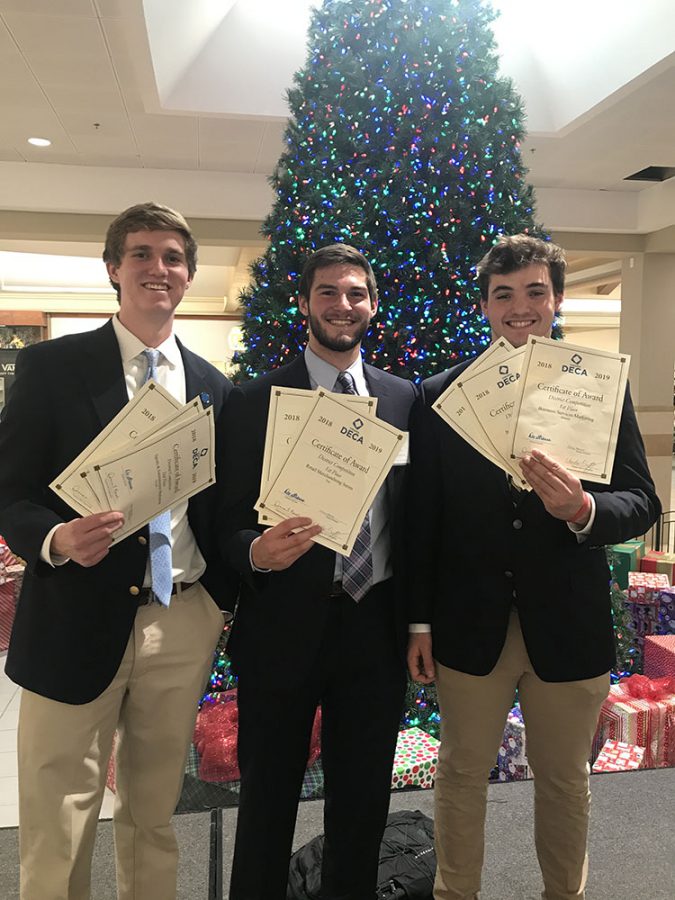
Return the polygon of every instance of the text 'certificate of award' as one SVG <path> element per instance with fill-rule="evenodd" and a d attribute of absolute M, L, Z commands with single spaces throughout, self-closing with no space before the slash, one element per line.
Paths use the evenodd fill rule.
<path fill-rule="evenodd" d="M 271 513 L 269 525 L 294 516 L 306 516 L 322 528 L 315 541 L 343 555 L 351 553 L 358 532 L 378 490 L 386 477 L 398 454 L 406 434 L 377 418 L 355 410 L 352 406 L 323 391 L 318 391 L 316 401 L 290 453 L 256 507 L 264 514 Z"/>
<path fill-rule="evenodd" d="M 279 387 L 273 387 L 270 393 L 270 402 L 262 468 L 260 491 L 261 497 L 266 491 L 270 480 L 276 476 L 289 454 L 316 402 L 319 391 L 314 390 Z M 377 397 L 338 394 L 334 395 L 324 391 L 357 411 L 375 416 L 377 407 Z"/>
<path fill-rule="evenodd" d="M 625 354 L 617 354 L 538 337 L 529 337 L 520 382 L 520 393 L 514 409 L 511 451 L 513 458 L 521 457 L 534 448 L 541 449 L 578 477 L 593 482 L 610 483 L 627 380 L 630 357 Z"/>

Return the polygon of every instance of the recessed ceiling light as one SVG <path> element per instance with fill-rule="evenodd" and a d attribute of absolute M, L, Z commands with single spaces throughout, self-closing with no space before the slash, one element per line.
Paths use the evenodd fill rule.
<path fill-rule="evenodd" d="M 28 139 L 28 143 L 34 146 L 41 147 L 47 147 L 51 145 L 51 141 L 49 139 L 37 137 L 32 137 Z"/>

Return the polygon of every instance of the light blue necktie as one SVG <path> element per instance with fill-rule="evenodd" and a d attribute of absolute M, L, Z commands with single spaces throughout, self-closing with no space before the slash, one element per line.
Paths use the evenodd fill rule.
<path fill-rule="evenodd" d="M 171 540 L 171 511 L 167 510 L 157 516 L 148 523 L 149 535 L 149 547 L 152 590 L 159 602 L 165 606 L 169 606 L 173 584 Z M 143 353 L 147 359 L 148 365 L 145 381 L 152 379 L 157 381 L 157 366 L 159 355 L 159 351 L 155 349 L 144 349 Z"/>
<path fill-rule="evenodd" d="M 371 534 L 369 516 L 367 513 L 358 533 L 350 556 L 342 559 L 342 582 L 344 591 L 357 602 L 363 598 L 372 586 L 373 574 L 373 568 L 371 546 Z M 347 394 L 353 395 L 357 394 L 353 379 L 350 373 L 342 371 L 337 376 L 335 390 Z"/>

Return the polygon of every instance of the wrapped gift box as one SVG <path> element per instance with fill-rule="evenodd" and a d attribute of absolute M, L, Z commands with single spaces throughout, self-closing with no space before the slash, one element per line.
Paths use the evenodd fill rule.
<path fill-rule="evenodd" d="M 526 754 L 526 740 L 525 727 L 521 710 L 519 706 L 515 706 L 508 714 L 501 746 L 498 753 L 497 766 L 497 776 L 500 781 L 526 780 L 531 776 Z"/>
<path fill-rule="evenodd" d="M 664 635 L 675 634 L 675 587 L 671 586 L 666 590 L 661 591 L 659 595 L 659 619 L 657 633 Z"/>
<path fill-rule="evenodd" d="M 656 604 L 660 601 L 658 596 L 661 591 L 669 586 L 669 581 L 667 575 L 659 573 L 637 572 L 628 572 L 628 581 L 627 598 L 631 603 L 646 604 Z"/>
<path fill-rule="evenodd" d="M 642 768 L 644 760 L 645 751 L 644 747 L 636 746 L 623 742 L 609 739 L 605 742 L 599 755 L 592 768 L 593 773 L 624 771 Z"/>
<path fill-rule="evenodd" d="M 638 668 L 642 668 L 641 662 L 644 650 L 644 642 L 646 637 L 653 634 L 659 633 L 660 627 L 660 605 L 656 602 L 651 604 L 637 603 L 626 601 L 626 605 L 630 613 L 633 627 L 635 634 L 635 645 L 638 653 L 637 660 Z"/>
<path fill-rule="evenodd" d="M 416 727 L 399 732 L 392 773 L 392 789 L 398 789 L 410 786 L 426 788 L 432 788 L 437 768 L 439 740 Z"/>
<path fill-rule="evenodd" d="M 662 574 L 666 576 L 668 585 L 675 583 L 675 553 L 670 553 L 659 551 L 649 550 L 640 561 L 640 571 L 647 573 L 658 574 Z"/>
<path fill-rule="evenodd" d="M 14 578 L 5 574 L 0 574 L 0 651 L 7 650 L 13 625 L 16 604 L 17 590 L 17 586 Z"/>
<path fill-rule="evenodd" d="M 637 554 L 637 558 L 639 562 L 645 555 L 646 553 L 646 546 L 645 541 L 638 539 L 631 539 L 623 543 L 635 547 Z"/>
<path fill-rule="evenodd" d="M 652 679 L 664 677 L 670 677 L 675 679 L 675 635 L 652 635 L 645 638 L 644 649 L 644 675 Z"/>
<path fill-rule="evenodd" d="M 646 768 L 667 766 L 671 756 L 673 732 L 670 726 L 670 718 L 675 712 L 675 683 L 667 684 L 668 679 L 652 680 L 639 675 L 633 675 L 612 686 L 601 710 L 594 743 L 594 756 L 598 753 L 608 738 L 645 748 L 644 764 Z"/>
<path fill-rule="evenodd" d="M 626 589 L 628 585 L 628 573 L 631 571 L 638 571 L 640 567 L 640 561 L 644 553 L 644 542 L 632 541 L 622 543 L 611 546 L 611 550 L 615 555 L 615 559 L 613 562 L 612 574 L 614 579 L 622 590 Z"/>

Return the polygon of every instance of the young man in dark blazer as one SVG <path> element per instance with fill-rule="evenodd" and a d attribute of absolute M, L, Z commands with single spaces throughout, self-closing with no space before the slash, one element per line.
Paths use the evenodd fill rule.
<path fill-rule="evenodd" d="M 480 889 L 488 774 L 495 761 L 507 714 L 517 687 L 527 731 L 528 760 L 535 778 L 535 842 L 545 887 L 544 900 L 584 898 L 589 801 L 588 762 L 600 707 L 609 690 L 609 671 L 615 660 L 608 568 L 603 547 L 646 532 L 660 512 L 630 397 L 626 394 L 611 484 L 584 483 L 544 454 L 534 450 L 520 464 L 533 491 L 521 492 L 509 485 L 506 474 L 473 449 L 432 410 L 433 404 L 469 362 L 426 380 L 411 419 L 412 519 L 423 531 L 412 547 L 413 585 L 408 659 L 412 677 L 427 684 L 436 679 L 442 722 L 439 768 L 435 785 L 437 875 L 434 900 L 475 900 Z M 524 345 L 529 335 L 550 336 L 553 319 L 563 300 L 565 261 L 561 248 L 526 235 L 502 238 L 477 266 L 482 308 L 495 338 L 504 337 L 517 347 Z"/>
<path fill-rule="evenodd" d="M 214 536 L 215 486 L 172 510 L 163 541 L 168 544 L 165 606 L 156 601 L 149 561 L 152 523 L 111 548 L 111 538 L 123 519 L 116 511 L 78 517 L 47 485 L 92 441 L 141 386 L 150 371 L 147 350 L 158 350 L 154 378 L 182 402 L 200 395 L 219 421 L 230 384 L 214 367 L 184 347 L 172 334 L 173 315 L 196 271 L 196 242 L 181 214 L 149 202 L 125 210 L 109 227 L 103 256 L 121 307 L 115 317 L 100 329 L 31 346 L 18 355 L 15 383 L 0 422 L 0 532 L 27 563 L 6 665 L 6 673 L 23 688 L 18 733 L 21 881 L 21 900 L 88 900 L 91 858 L 114 732 L 118 729 L 115 824 L 118 895 L 123 900 L 170 900 L 176 893 L 177 846 L 170 821 L 179 793 L 196 711 L 223 622 L 221 608 L 232 608 L 233 579 L 220 563 Z"/>
<path fill-rule="evenodd" d="M 299 286 L 299 309 L 308 321 L 309 338 L 305 354 L 267 375 L 251 380 L 232 392 L 227 409 L 228 431 L 226 477 L 223 486 L 226 559 L 241 575 L 241 591 L 228 650 L 239 678 L 239 756 L 241 791 L 230 900 L 284 900 L 296 814 L 316 708 L 322 706 L 322 760 L 325 779 L 325 834 L 321 895 L 324 900 L 371 900 L 375 893 L 380 842 L 388 810 L 392 763 L 405 688 L 405 641 L 407 626 L 401 589 L 403 480 L 408 466 L 395 465 L 369 511 L 371 586 L 357 601 L 346 591 L 348 561 L 312 541 L 319 529 L 315 526 L 294 535 L 292 530 L 310 525 L 310 519 L 292 518 L 263 532 L 253 508 L 259 492 L 270 391 L 273 386 L 342 390 L 378 397 L 377 415 L 400 429 L 407 429 L 409 411 L 416 394 L 414 385 L 362 363 L 360 342 L 378 308 L 375 278 L 368 262 L 357 250 L 340 243 L 319 249 L 307 262 Z"/>

